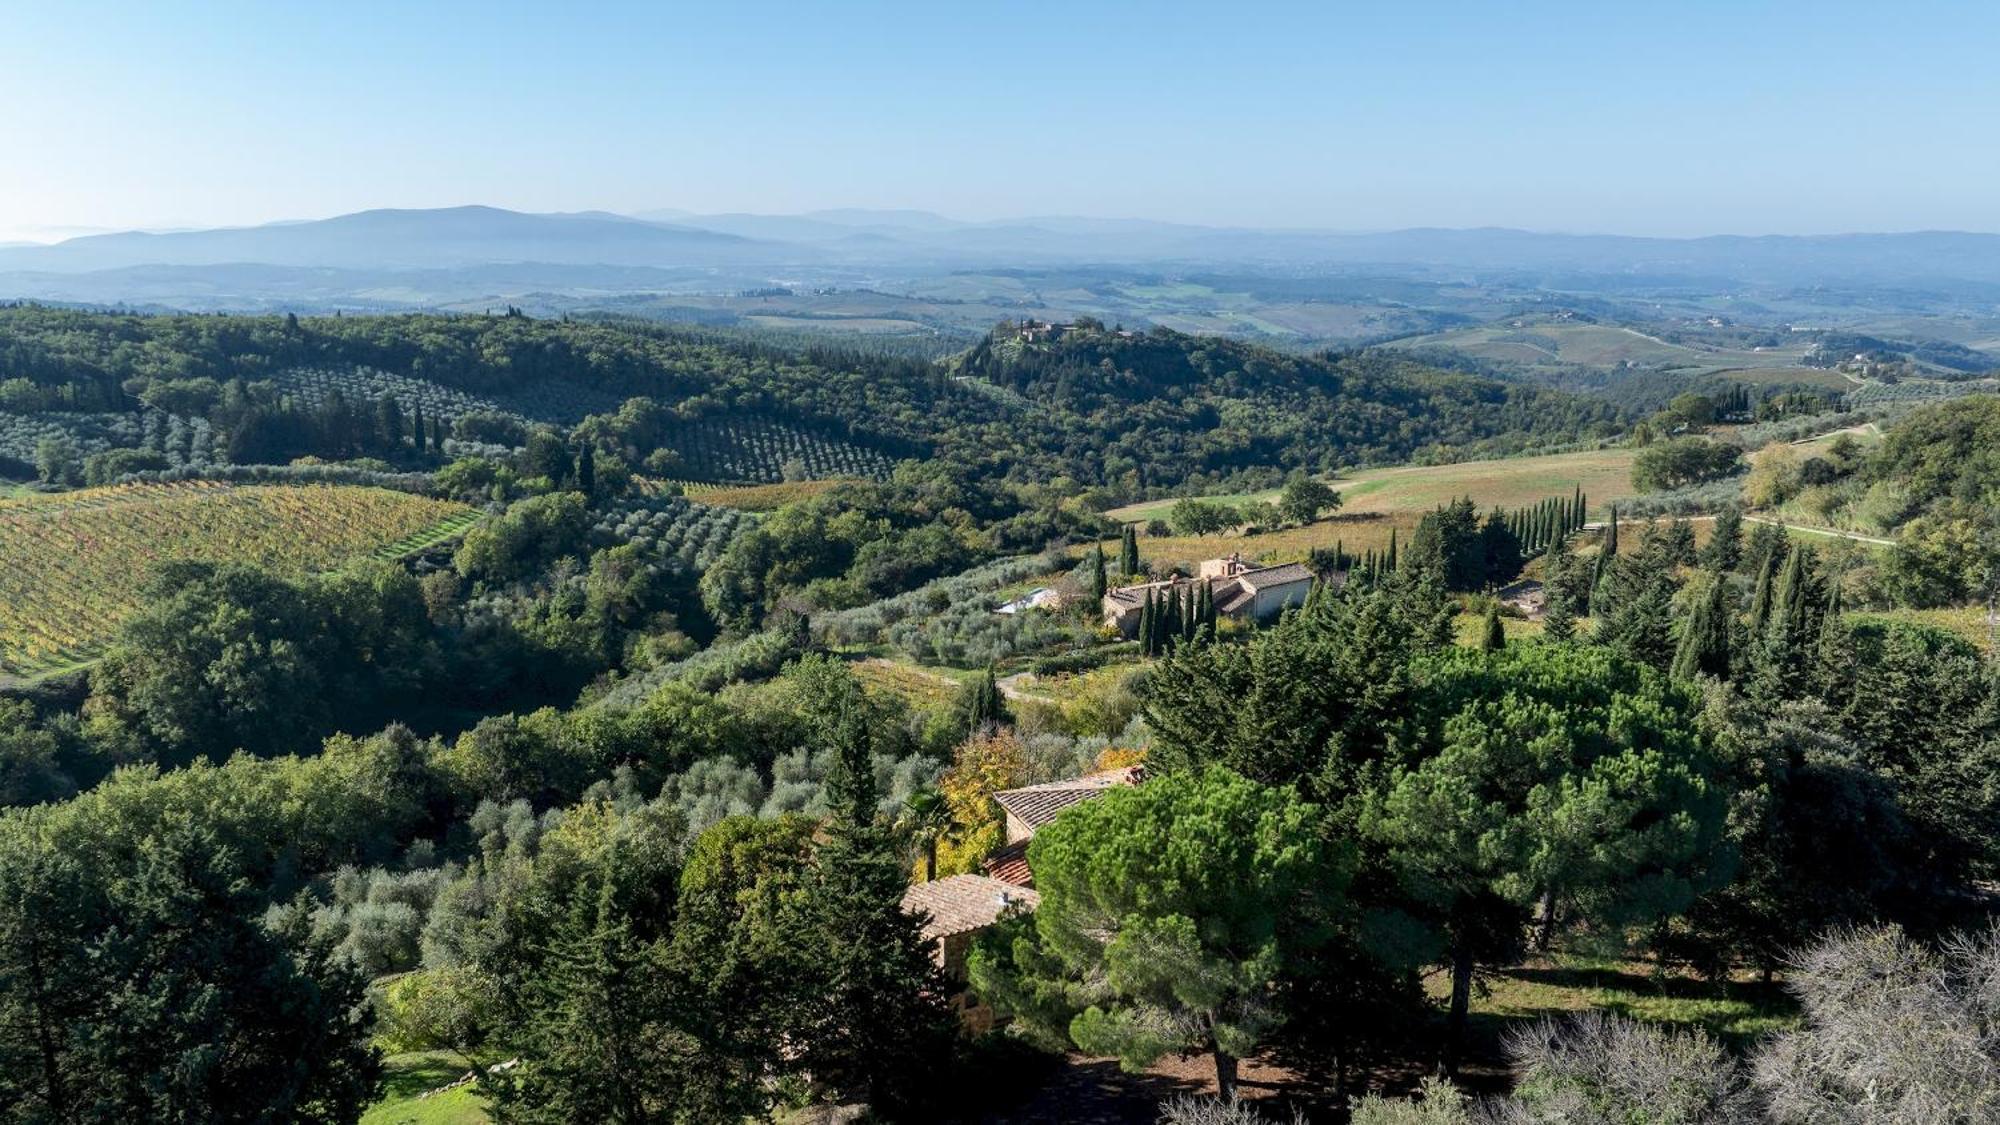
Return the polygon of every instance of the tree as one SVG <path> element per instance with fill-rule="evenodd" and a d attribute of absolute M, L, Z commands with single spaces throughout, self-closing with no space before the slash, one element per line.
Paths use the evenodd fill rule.
<path fill-rule="evenodd" d="M 1414 904 L 1439 928 L 1447 948 L 1452 981 L 1445 1062 L 1455 1067 L 1477 966 L 1482 959 L 1511 955 L 1530 905 L 1539 905 L 1546 917 L 1586 918 L 1615 927 L 1682 911 L 1705 885 L 1722 841 L 1724 799 L 1712 750 L 1694 728 L 1695 701 L 1664 678 L 1597 648 L 1529 644 L 1486 655 L 1453 648 L 1424 659 L 1420 671 L 1418 752 L 1398 765 L 1362 813 L 1363 831 L 1384 850 Z"/>
<path fill-rule="evenodd" d="M 1755 1057 L 1755 1072 L 1775 1125 L 1833 1121 L 1883 1125 L 1919 1121 L 1964 1122 L 1989 1119 L 2000 1100 L 2000 1050 L 1985 1030 L 2000 999 L 2000 942 L 1991 929 L 1960 939 L 1941 951 L 1926 949 L 1895 928 L 1838 931 L 1796 959 L 1787 983 L 1802 1004 L 1803 1026 L 1778 1033 Z"/>
<path fill-rule="evenodd" d="M 380 1091 L 380 1056 L 370 1045 L 364 979 L 333 954 L 330 942 L 312 937 L 304 911 L 293 909 L 268 924 L 246 868 L 208 825 L 170 822 L 142 838 L 120 838 L 121 849 L 97 852 L 108 862 L 87 866 L 70 858 L 71 848 L 88 848 L 71 824 L 0 822 L 0 1059 L 0 1105 L 23 1120 L 248 1121 L 353 1122 Z"/>
<path fill-rule="evenodd" d="M 1305 474 L 1296 474 L 1288 479 L 1281 492 L 1278 506 L 1285 519 L 1302 525 L 1314 522 L 1324 510 L 1338 510 L 1342 502 L 1339 493 L 1324 482 Z"/>
<path fill-rule="evenodd" d="M 1736 569 L 1742 558 L 1742 509 L 1734 504 L 1728 504 L 1719 511 L 1714 521 L 1711 538 L 1702 550 L 1699 562 L 1703 567 L 1719 574 L 1725 574 Z"/>
<path fill-rule="evenodd" d="M 1489 515 L 1480 529 L 1480 546 L 1485 582 L 1494 585 L 1510 582 L 1520 574 L 1524 561 L 1521 540 L 1509 526 L 1505 514 L 1496 508 Z"/>
<path fill-rule="evenodd" d="M 1734 631 L 1737 609 L 1726 572 L 1717 568 L 1706 575 L 1704 588 L 1691 615 L 1683 623 L 1672 669 L 1675 678 L 1689 679 L 1702 675 L 1721 680 L 1728 680 L 1731 670 L 1732 635 Z"/>
<path fill-rule="evenodd" d="M 1237 513 L 1221 504 L 1190 497 L 1180 499 L 1168 510 L 1167 523 L 1176 535 L 1204 536 L 1217 534 L 1237 525 L 1239 521 Z"/>
<path fill-rule="evenodd" d="M 1739 469 L 1743 457 L 1738 446 L 1702 437 L 1683 437 L 1649 445 L 1633 459 L 1633 486 L 1644 493 L 1685 487 L 1730 475 Z"/>
<path fill-rule="evenodd" d="M 1092 554 L 1088 580 L 1089 612 L 1095 613 L 1108 592 L 1108 579 L 1105 554 L 1101 542 L 1093 544 Z"/>
<path fill-rule="evenodd" d="M 1505 630 L 1498 609 L 1498 602 L 1492 602 L 1488 607 L 1482 623 L 1478 646 L 1481 651 L 1496 652 L 1506 648 Z"/>
<path fill-rule="evenodd" d="M 1390 564 L 1392 570 L 1411 570 L 1432 575 L 1450 591 L 1470 591 L 1482 588 L 1487 583 L 1486 554 L 1476 509 L 1469 498 L 1461 498 L 1424 516 L 1412 538 L 1406 556 L 1399 565 L 1392 557 Z"/>
<path fill-rule="evenodd" d="M 1007 721 L 1009 717 L 1005 697 L 998 686 L 995 669 L 990 664 L 981 675 L 967 682 L 961 690 L 960 707 L 967 729 L 976 732 L 995 724 Z"/>
<path fill-rule="evenodd" d="M 840 784 L 831 803 L 836 813 L 797 894 L 782 913 L 792 959 L 785 970 L 796 983 L 788 1041 L 796 1052 L 795 1065 L 842 1100 L 866 1101 L 876 1113 L 893 1120 L 913 1117 L 935 1097 L 948 1060 L 955 1024 L 943 1001 L 948 992 L 920 931 L 920 919 L 903 912 L 900 899 L 909 882 L 889 828 L 873 820 L 874 789 L 857 731 L 844 735 L 838 757 Z"/>
<path fill-rule="evenodd" d="M 587 498 L 595 497 L 597 488 L 596 455 L 594 442 L 585 441 L 577 455 L 575 476 L 577 489 Z"/>
<path fill-rule="evenodd" d="M 444 966 L 404 974 L 385 987 L 378 1005 L 382 1018 L 380 1040 L 394 1052 L 443 1050 L 457 1054 L 469 1069 L 480 1071 L 494 1061 L 485 1049 L 500 1029 L 498 1001 L 492 981 L 483 973 L 461 966 Z"/>
<path fill-rule="evenodd" d="M 972 956 L 972 979 L 983 995 L 1045 1035 L 1075 1043 L 1081 1050 L 1118 1056 L 1127 1069 L 1141 1070 L 1169 1052 L 1208 1052 L 1225 1098 L 1234 1093 L 1236 1064 L 1270 1034 L 1279 1015 L 1272 990 L 1289 961 L 1325 938 L 1290 922 L 1316 915 L 1307 905 L 1316 898 L 1340 896 L 1347 880 L 1350 857 L 1317 829 L 1318 810 L 1284 788 L 1263 786 L 1222 769 L 1173 772 L 1076 807 L 1037 833 L 1028 850 L 1042 902 L 1034 914 L 985 938 Z"/>
<path fill-rule="evenodd" d="M 1121 578 L 1129 583 L 1141 573 L 1140 559 L 1135 525 L 1125 524 L 1122 529 L 1119 567 Z"/>
<path fill-rule="evenodd" d="M 1569 641 L 1575 636 L 1576 618 L 1569 594 L 1561 588 L 1550 588 L 1543 618 L 1543 636 L 1553 642 L 1561 643 Z"/>
<path fill-rule="evenodd" d="M 43 483 L 60 486 L 74 485 L 80 478 L 81 456 L 74 442 L 66 437 L 43 437 L 35 444 L 34 459 L 37 476 Z"/>
<path fill-rule="evenodd" d="M 627 866 L 615 839 L 605 847 L 596 870 L 586 874 L 546 941 L 535 950 L 513 1034 L 521 1045 L 522 1064 L 489 1080 L 498 1121 L 523 1123 L 601 1121 L 628 1124 L 685 1120 L 711 1106 L 699 1038 L 689 1032 L 665 955 L 665 939 L 641 934 L 634 916 L 643 907 L 631 897 L 649 893 L 642 865 Z"/>

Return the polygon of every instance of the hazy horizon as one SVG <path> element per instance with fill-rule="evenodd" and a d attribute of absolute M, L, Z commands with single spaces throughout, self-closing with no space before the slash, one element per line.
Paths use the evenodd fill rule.
<path fill-rule="evenodd" d="M 966 225 L 1023 223 L 1058 220 L 1153 223 L 1251 231 L 1280 231 L 1355 236 L 1377 235 L 1428 229 L 1459 231 L 1500 230 L 1559 237 L 1641 238 L 1686 241 L 1720 237 L 1786 237 L 1825 238 L 1862 235 L 1953 234 L 1996 234 L 1999 230 L 1912 228 L 1900 230 L 1837 230 L 1778 232 L 1723 231 L 1662 235 L 1613 230 L 1578 230 L 1546 229 L 1485 223 L 1451 226 L 1427 224 L 1399 227 L 1349 229 L 1322 227 L 1187 223 L 1145 215 L 1024 214 L 969 218 L 926 207 L 893 208 L 833 207 L 791 212 L 759 212 L 742 209 L 703 211 L 667 206 L 625 211 L 578 207 L 526 214 L 569 215 L 597 213 L 672 225 L 677 217 L 667 212 L 682 212 L 689 221 L 736 215 L 776 218 L 808 217 L 845 212 L 915 212 Z M 468 202 L 425 208 L 389 206 L 323 215 L 298 215 L 257 222 L 205 225 L 186 222 L 132 227 L 98 226 L 25 227 L 12 230 L 0 226 L 0 244 L 55 244 L 77 238 L 126 233 L 167 234 L 211 230 L 248 229 L 309 223 L 370 211 L 417 211 L 493 207 L 490 203 Z"/>
<path fill-rule="evenodd" d="M 1668 20 L 1651 11 L 1555 4 L 1517 11 L 1454 3 L 1388 11 L 1280 4 L 1222 14 L 1198 5 L 1027 6 L 1004 16 L 904 2 L 741 10 L 610 4 L 550 17 L 539 7 L 450 3 L 283 10 L 228 3 L 145 5 L 120 0 L 83 10 L 0 0 L 11 33 L 0 47 L 0 99 L 31 110 L 0 118 L 0 148 L 18 159 L 0 185 L 0 240 L 49 241 L 52 231 L 242 227 L 370 210 L 481 204 L 528 212 L 661 209 L 782 215 L 837 208 L 926 209 L 973 221 L 1048 215 L 1135 217 L 1206 226 L 1352 231 L 1485 227 L 1662 237 L 2000 229 L 2000 146 L 1989 145 L 2000 82 L 1983 55 L 2000 30 L 2000 9 L 1906 5 L 1889 14 L 1867 5 L 1684 5 Z"/>

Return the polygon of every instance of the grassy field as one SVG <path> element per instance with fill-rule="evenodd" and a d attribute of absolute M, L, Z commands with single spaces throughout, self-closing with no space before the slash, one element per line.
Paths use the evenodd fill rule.
<path fill-rule="evenodd" d="M 1594 512 L 1602 512 L 1608 503 L 1634 495 L 1630 474 L 1636 449 L 1616 448 L 1537 456 L 1462 462 L 1435 466 L 1399 466 L 1358 471 L 1331 481 L 1343 498 L 1342 515 L 1390 514 L 1426 511 L 1460 496 L 1469 495 L 1481 508 L 1526 506 L 1582 486 Z M 1169 499 L 1141 503 L 1109 511 L 1108 516 L 1127 522 L 1163 518 L 1176 501 Z M 1208 497 L 1226 503 L 1276 500 L 1277 490 Z"/>
<path fill-rule="evenodd" d="M 192 482 L 172 485 L 131 485 L 0 501 L 0 674 L 35 675 L 77 667 L 92 660 L 140 602 L 140 590 L 151 570 L 163 562 L 193 560 L 249 562 L 289 576 L 321 571 L 367 556 L 399 556 L 452 538 L 477 518 L 467 506 L 381 489 L 334 486 L 228 485 Z"/>
<path fill-rule="evenodd" d="M 1332 482 L 1343 498 L 1343 506 L 1335 517 L 1306 526 L 1255 535 L 1173 536 L 1140 536 L 1141 557 L 1165 563 L 1187 563 L 1239 552 L 1247 559 L 1273 562 L 1303 559 L 1310 550 L 1338 545 L 1351 553 L 1385 549 L 1393 529 L 1404 543 L 1424 514 L 1441 504 L 1468 494 L 1481 509 L 1524 507 L 1583 487 L 1594 515 L 1603 513 L 1609 503 L 1634 495 L 1630 474 L 1635 450 L 1622 448 L 1430 466 L 1404 466 L 1360 471 Z M 1106 514 L 1129 523 L 1164 517 L 1175 501 L 1161 500 L 1126 506 Z M 1209 497 L 1225 503 L 1276 500 L 1274 491 Z"/>
<path fill-rule="evenodd" d="M 386 1087 L 384 1099 L 363 1113 L 359 1125 L 483 1125 L 489 1120 L 484 1101 L 467 1086 L 426 1098 L 420 1095 L 454 1081 L 465 1073 L 465 1065 L 455 1056 L 440 1051 L 391 1056 L 386 1061 Z"/>
<path fill-rule="evenodd" d="M 1534 960 L 1496 973 L 1489 981 L 1489 991 L 1474 1000 L 1473 1015 L 1482 1037 L 1496 1044 L 1502 1029 L 1540 1018 L 1590 1010 L 1608 1011 L 1645 1022 L 1700 1027 L 1727 1043 L 1743 1047 L 1756 1037 L 1787 1027 L 1796 1020 L 1796 1008 L 1779 985 L 1744 979 L 1713 983 L 1679 971 L 1661 971 L 1647 962 L 1561 956 Z M 1430 982 L 1430 990 L 1441 997 L 1445 984 L 1441 974 Z"/>
<path fill-rule="evenodd" d="M 1523 318 L 1404 339 L 1390 345 L 1398 347 L 1443 347 L 1491 361 L 1537 367 L 1639 367 L 1695 373 L 1732 372 L 1732 377 L 1747 377 L 1749 373 L 1740 369 L 1793 368 L 1808 349 L 1804 343 L 1783 348 L 1749 349 L 1672 342 L 1626 327 L 1571 320 L 1547 320 Z"/>

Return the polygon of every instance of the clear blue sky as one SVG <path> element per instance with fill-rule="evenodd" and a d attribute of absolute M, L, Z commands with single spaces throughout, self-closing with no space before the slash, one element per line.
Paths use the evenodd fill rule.
<path fill-rule="evenodd" d="M 484 203 L 530 210 L 675 208 L 783 212 L 835 206 L 918 207 L 972 219 L 1056 213 L 1367 230 L 1431 224 L 1667 235 L 2000 227 L 2000 4 L 1877 3 L 1054 4 L 892 3 L 517 4 L 498 2 L 193 3 L 0 1 L 0 238 L 29 228 L 250 223 L 378 207 Z"/>

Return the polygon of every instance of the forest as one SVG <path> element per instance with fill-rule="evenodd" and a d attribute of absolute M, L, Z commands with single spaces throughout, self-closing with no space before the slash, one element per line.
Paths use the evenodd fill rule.
<path fill-rule="evenodd" d="M 2000 398 L 1868 416 L 1746 389 L 1647 408 L 1431 370 L 1392 355 L 1295 357 L 1219 340 L 1080 322 L 1056 339 L 1010 324 L 941 363 L 619 322 L 495 317 L 157 317 L 26 308 L 0 310 L 0 411 L 62 431 L 0 511 L 0 534 L 71 528 L 88 582 L 129 583 L 129 600 L 86 607 L 105 639 L 73 668 L 0 679 L 0 1121 L 580 1122 L 1033 1121 L 1085 1081 L 1122 1092 L 1121 1120 L 1214 1123 L 1980 1122 L 2000 1103 L 1994 881 L 2000 877 L 2000 682 L 1982 612 L 1993 587 Z M 1553 447 L 1571 449 L 1505 507 L 1463 496 L 1375 513 L 1357 466 L 1428 466 Z M 947 950 L 911 888 L 981 873 L 1015 846 L 1033 885 Z M 1223 610 L 1197 567 L 1218 553 L 1303 567 L 1308 591 L 1264 616 Z M 1018 840 L 997 792 L 1123 776 Z M 174 505 L 264 500 L 139 564 L 166 483 Z M 389 513 L 308 557 L 262 551 L 323 517 L 327 495 Z M 1105 619 L 1107 593 L 1166 583 L 1133 639 Z M 687 438 L 718 419 L 749 435 L 724 454 Z M 1550 984 L 1580 974 L 1632 982 L 1629 991 Z M 1165 519 L 1117 518 L 1115 505 L 1152 499 Z M 728 471 L 763 435 L 785 452 Z M 1504 1004 L 1542 981 L 1531 1011 Z"/>

